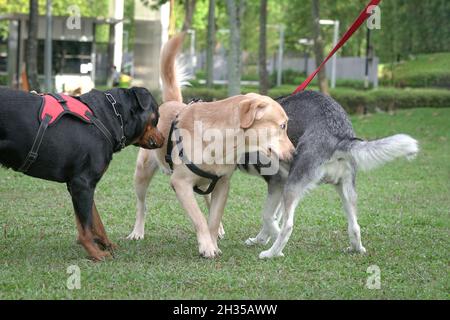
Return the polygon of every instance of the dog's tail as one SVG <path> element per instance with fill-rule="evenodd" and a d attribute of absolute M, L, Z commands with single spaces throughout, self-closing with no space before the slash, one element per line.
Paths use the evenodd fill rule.
<path fill-rule="evenodd" d="M 183 85 L 187 83 L 187 76 L 184 65 L 177 61 L 177 55 L 181 50 L 185 33 L 183 32 L 171 38 L 162 48 L 160 64 L 160 70 L 162 82 L 163 102 L 174 101 L 182 102 L 182 96 L 181 89 Z"/>
<path fill-rule="evenodd" d="M 404 157 L 409 160 L 413 159 L 419 151 L 418 142 L 410 136 L 405 134 L 397 134 L 385 138 L 369 141 L 352 140 L 348 145 L 348 152 L 355 161 L 358 168 L 364 171 L 372 169 L 382 165 L 385 163 L 400 157 Z"/>

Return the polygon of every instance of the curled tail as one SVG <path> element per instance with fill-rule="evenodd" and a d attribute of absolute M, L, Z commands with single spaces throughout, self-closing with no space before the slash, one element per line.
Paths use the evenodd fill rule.
<path fill-rule="evenodd" d="M 397 134 L 395 135 L 380 139 L 371 141 L 355 141 L 350 142 L 349 149 L 348 151 L 356 163 L 358 168 L 364 170 L 369 170 L 400 157 L 404 157 L 410 160 L 414 158 L 419 151 L 418 142 L 407 134 Z"/>
<path fill-rule="evenodd" d="M 182 102 L 182 98 L 181 87 L 186 81 L 187 76 L 182 65 L 178 64 L 176 59 L 178 54 L 181 50 L 184 38 L 184 33 L 179 33 L 173 37 L 163 46 L 161 54 L 160 65 L 160 71 L 162 82 L 163 102 L 174 101 Z"/>

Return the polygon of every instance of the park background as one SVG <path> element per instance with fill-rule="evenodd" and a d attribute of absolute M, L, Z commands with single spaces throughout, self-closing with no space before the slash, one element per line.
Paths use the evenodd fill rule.
<path fill-rule="evenodd" d="M 193 230 L 163 175 L 155 177 L 149 192 L 146 238 L 138 243 L 125 240 L 134 223 L 133 173 L 137 150 L 130 147 L 116 156 L 96 193 L 96 201 L 110 237 L 120 245 L 115 259 L 98 265 L 82 258 L 83 250 L 75 244 L 76 233 L 70 200 L 63 185 L 32 179 L 11 171 L 0 170 L 0 298 L 176 298 L 297 299 L 301 298 L 392 299 L 448 299 L 449 288 L 450 136 L 450 1 L 391 0 L 380 3 L 381 28 L 370 30 L 363 25 L 338 53 L 334 75 L 331 59 L 309 88 L 330 94 L 349 112 L 358 137 L 372 139 L 400 132 L 408 133 L 420 141 L 421 151 L 415 162 L 400 161 L 358 176 L 359 208 L 362 237 L 368 252 L 366 256 L 348 255 L 341 250 L 347 245 L 346 226 L 338 198 L 328 186 L 317 189 L 298 206 L 295 230 L 282 259 L 259 261 L 257 257 L 262 248 L 246 248 L 243 243 L 246 238 L 256 234 L 260 225 L 260 212 L 267 192 L 263 181 L 239 173 L 235 174 L 224 218 L 226 237 L 220 244 L 224 256 L 212 261 L 201 260 L 196 254 Z M 241 92 L 262 92 L 274 97 L 290 94 L 332 49 L 336 30 L 340 37 L 368 2 L 364 0 L 333 1 L 183 0 L 160 1 L 144 0 L 29 0 L 0 0 L 0 85 L 24 90 L 57 91 L 79 94 L 94 88 L 105 89 L 113 85 L 117 76 L 119 87 L 146 86 L 160 99 L 159 52 L 162 45 L 176 31 L 185 30 L 188 34 L 182 56 L 191 79 L 183 94 L 186 102 L 193 98 L 209 101 Z M 80 266 L 82 278 L 81 290 L 69 290 L 66 285 L 67 268 L 72 265 Z M 371 290 L 366 285 L 373 264 L 381 269 L 381 289 Z"/>

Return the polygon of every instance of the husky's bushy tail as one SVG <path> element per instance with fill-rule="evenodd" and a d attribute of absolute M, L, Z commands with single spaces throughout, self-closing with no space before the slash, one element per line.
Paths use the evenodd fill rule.
<path fill-rule="evenodd" d="M 353 159 L 354 159 L 358 168 L 364 171 L 372 169 L 382 165 L 385 163 L 400 157 L 404 157 L 411 161 L 419 151 L 418 142 L 410 136 L 405 134 L 397 134 L 385 138 L 369 141 L 360 141 L 354 140 L 348 144 L 348 151 Z"/>
<path fill-rule="evenodd" d="M 187 84 L 188 74 L 187 76 L 185 65 L 177 60 L 177 56 L 181 50 L 185 34 L 183 31 L 173 37 L 163 46 L 161 54 L 160 65 L 160 71 L 162 82 L 163 102 L 174 101 L 182 102 L 182 98 L 181 87 Z"/>

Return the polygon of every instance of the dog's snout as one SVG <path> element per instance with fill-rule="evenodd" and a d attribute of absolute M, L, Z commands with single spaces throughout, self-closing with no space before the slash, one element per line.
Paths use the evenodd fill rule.
<path fill-rule="evenodd" d="M 165 139 L 162 133 L 155 127 L 151 126 L 147 126 L 147 127 L 145 131 L 139 140 L 138 145 L 146 149 L 156 149 L 162 147 L 164 143 Z"/>
<path fill-rule="evenodd" d="M 152 148 L 156 148 L 156 144 L 154 140 L 151 138 L 150 137 L 148 144 L 149 147 Z"/>
<path fill-rule="evenodd" d="M 154 137 L 150 137 L 148 141 L 147 145 L 149 149 L 154 149 L 162 147 L 163 143 L 163 139 L 158 139 L 157 141 Z"/>
<path fill-rule="evenodd" d="M 154 136 L 153 139 L 157 149 L 158 148 L 159 148 L 163 146 L 165 138 L 164 137 L 162 133 L 158 130 L 157 132 L 156 139 Z"/>
<path fill-rule="evenodd" d="M 164 137 L 160 131 L 159 130 L 155 130 L 151 136 L 150 135 L 148 143 L 149 147 L 149 148 L 154 149 L 162 147 L 164 143 Z"/>
<path fill-rule="evenodd" d="M 292 159 L 295 152 L 295 148 L 291 141 L 286 137 L 286 138 L 280 145 L 281 148 L 280 149 L 279 156 L 280 160 L 287 161 L 293 160 Z"/>

